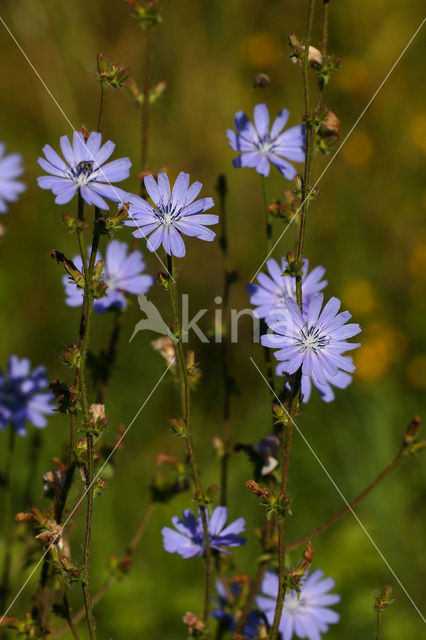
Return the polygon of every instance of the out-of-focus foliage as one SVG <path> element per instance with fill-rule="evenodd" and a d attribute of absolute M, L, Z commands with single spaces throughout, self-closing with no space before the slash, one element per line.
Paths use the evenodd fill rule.
<path fill-rule="evenodd" d="M 328 295 L 339 295 L 363 329 L 354 384 L 327 406 L 315 395 L 297 422 L 314 450 L 348 499 L 365 486 L 396 452 L 406 424 L 416 412 L 426 418 L 426 192 L 425 188 L 426 122 L 424 83 L 424 34 L 420 33 L 320 182 L 319 193 L 308 219 L 307 254 L 312 265 L 320 263 L 327 267 Z M 306 7 L 295 0 L 163 1 L 163 22 L 156 28 L 153 82 L 165 81 L 168 87 L 152 112 L 148 164 L 153 171 L 166 166 L 172 179 L 183 169 L 205 184 L 205 195 L 212 195 L 219 172 L 227 174 L 231 261 L 241 277 L 233 289 L 231 305 L 241 309 L 249 304 L 245 286 L 265 257 L 260 177 L 253 170 L 233 170 L 225 130 L 240 107 L 250 113 L 255 103 L 266 100 L 273 115 L 284 105 L 291 110 L 290 125 L 300 122 L 303 106 L 300 68 L 288 59 L 287 34 L 291 31 L 303 38 Z M 0 283 L 1 363 L 13 352 L 47 366 L 51 377 L 67 375 L 59 354 L 78 333 L 78 311 L 65 306 L 60 271 L 48 256 L 52 248 L 73 256 L 75 237 L 64 232 L 60 217 L 74 206 L 55 207 L 51 194 L 36 188 L 37 158 L 44 143 L 54 144 L 70 127 L 2 25 L 0 27 L 1 111 L 0 136 L 10 150 L 19 150 L 24 157 L 28 190 L 0 221 L 7 229 L 0 241 Z M 99 95 L 96 74 L 96 53 L 130 68 L 132 76 L 142 85 L 143 35 L 122 1 L 3 0 L 1 14 L 74 127 L 96 127 Z M 135 558 L 134 569 L 96 607 L 99 637 L 152 637 L 170 640 L 184 636 L 183 614 L 202 608 L 202 563 L 164 554 L 159 529 L 188 505 L 189 494 L 183 494 L 170 504 L 157 506 Z M 343 56 L 343 63 L 326 88 L 326 101 L 340 119 L 344 138 L 424 16 L 423 3 L 376 0 L 344 3 L 331 0 L 329 51 Z M 93 588 L 100 586 L 108 575 L 107 558 L 110 553 L 121 555 L 149 497 L 148 485 L 158 451 L 181 452 L 181 443 L 170 435 L 170 417 L 178 417 L 177 392 L 168 378 L 157 389 L 128 434 L 127 445 L 118 455 L 115 478 L 96 502 L 92 560 Z M 374 636 L 373 590 L 392 582 L 396 601 L 384 620 L 387 640 L 420 637 L 425 625 L 354 518 L 350 515 L 314 541 L 315 563 L 335 578 L 342 597 L 340 622 L 326 638 L 352 640 Z M 422 457 L 404 460 L 382 485 L 356 509 L 360 519 L 418 606 L 425 600 L 424 512 L 426 469 Z M 127 342 L 141 317 L 136 301 L 126 315 L 118 361 L 106 402 L 110 432 L 130 422 L 165 368 L 162 360 L 149 344 L 154 336 L 143 331 Z M 268 433 L 268 392 L 248 357 L 262 363 L 262 348 L 251 343 L 250 322 L 245 318 L 230 357 L 240 392 L 232 401 L 232 436 L 235 441 L 251 442 Z M 342 500 L 301 438 L 295 436 L 290 485 L 294 514 L 287 534 L 293 539 L 334 513 Z M 193 343 L 203 376 L 193 397 L 194 433 L 206 486 L 219 480 L 210 440 L 221 430 L 220 353 L 218 345 Z M 221 295 L 222 261 L 218 243 L 208 246 L 194 240 L 188 244 L 188 256 L 180 265 L 180 289 L 190 292 L 190 310 L 209 307 L 203 327 L 214 327 L 214 295 Z M 134 164 L 128 190 L 138 190 L 140 111 L 125 91 L 109 91 L 105 134 L 117 143 L 119 158 L 128 155 Z M 258 523 L 255 499 L 244 486 L 251 473 L 245 456 L 237 453 L 231 460 L 230 517 L 245 516 L 249 534 Z M 50 457 L 60 454 L 68 433 L 67 417 L 58 414 L 42 434 L 44 447 L 37 459 L 37 474 L 30 479 L 33 504 L 42 504 L 42 473 L 51 468 Z M 29 437 L 19 441 L 14 476 L 17 510 L 29 505 L 17 503 L 29 474 Z M 247 545 L 233 554 L 239 570 L 254 575 L 259 546 L 251 534 Z M 108 338 L 112 316 L 96 317 L 92 344 L 99 349 Z M 29 610 L 34 578 L 14 606 L 16 613 Z M 284 255 L 294 244 L 294 228 L 283 237 L 275 255 Z M 167 314 L 167 295 L 158 286 L 150 298 Z M 272 82 L 267 89 L 252 88 L 258 72 L 267 73 Z M 279 198 L 285 183 L 275 171 L 271 179 L 273 197 Z M 161 268 L 155 257 L 145 252 L 149 271 L 154 274 Z M 317 157 L 314 172 L 319 176 L 330 157 Z M 70 595 L 75 610 L 82 602 L 77 587 Z M 129 230 L 123 230 L 118 237 L 130 241 Z M 316 27 L 314 44 L 319 44 L 320 30 Z M 78 550 L 79 526 L 73 535 Z"/>

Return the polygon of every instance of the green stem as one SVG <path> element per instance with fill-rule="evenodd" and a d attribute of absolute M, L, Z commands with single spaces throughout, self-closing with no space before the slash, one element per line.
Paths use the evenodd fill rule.
<path fill-rule="evenodd" d="M 268 256 L 272 247 L 272 217 L 269 208 L 269 198 L 267 180 L 266 176 L 261 176 L 262 187 L 265 218 L 265 230 L 267 249 Z M 266 368 L 266 375 L 273 397 L 275 390 L 275 386 L 273 368 L 270 349 L 264 346 L 264 352 Z M 268 328 L 265 322 L 262 319 L 261 324 L 261 334 L 266 333 Z"/>
<path fill-rule="evenodd" d="M 0 588 L 0 606 L 2 611 L 4 610 L 9 592 L 13 534 L 12 519 L 13 515 L 11 487 L 11 477 L 15 447 L 16 437 L 15 429 L 10 424 L 9 429 L 8 445 L 6 457 L 6 462 L 3 480 L 4 508 L 3 520 L 5 524 L 5 551 L 2 578 Z"/>
<path fill-rule="evenodd" d="M 306 128 L 306 154 L 302 192 L 302 206 L 297 249 L 297 263 L 301 265 L 303 257 L 306 222 L 308 207 L 308 199 L 313 149 L 313 129 L 310 118 L 309 54 L 314 14 L 315 0 L 309 0 L 307 23 L 304 45 L 303 72 L 304 101 Z M 286 590 L 285 579 L 286 575 L 285 566 L 286 538 L 286 511 L 284 506 L 278 514 L 278 550 L 279 572 L 279 587 L 273 623 L 268 640 L 276 640 L 279 632 L 279 628 L 284 604 Z M 299 405 L 301 375 L 299 371 L 293 376 L 292 395 L 290 402 L 289 418 L 286 428 L 283 456 L 281 487 L 280 496 L 282 500 L 286 498 L 293 433 L 293 421 Z M 301 274 L 296 277 L 296 294 L 297 302 L 302 313 L 302 278 Z"/>
<path fill-rule="evenodd" d="M 198 464 L 195 455 L 190 416 L 190 384 L 187 365 L 182 341 L 180 317 L 178 311 L 176 277 L 174 270 L 173 257 L 168 255 L 167 258 L 167 267 L 170 275 L 169 282 L 169 288 L 173 318 L 174 327 L 178 337 L 176 347 L 181 394 L 181 399 L 183 419 L 186 427 L 185 434 L 185 439 L 187 454 L 192 472 L 195 489 L 195 498 L 198 504 L 202 523 L 205 549 L 205 591 L 203 621 L 207 627 L 209 621 L 212 581 L 213 577 L 212 566 L 212 554 L 208 529 L 206 510 L 203 504 L 203 495 L 199 472 Z"/>
<path fill-rule="evenodd" d="M 104 83 L 101 77 L 100 72 L 100 58 L 98 53 L 97 60 L 98 70 L 98 74 L 100 82 L 100 98 L 98 118 L 97 129 L 98 132 L 102 133 L 103 131 L 105 119 L 106 109 L 106 99 Z"/>
<path fill-rule="evenodd" d="M 322 39 L 322 43 L 321 52 L 324 57 L 327 53 L 328 38 L 329 16 L 329 0 L 323 0 L 323 20 Z"/>
<path fill-rule="evenodd" d="M 145 530 L 153 509 L 155 503 L 149 502 L 143 513 L 136 530 L 126 549 L 124 556 L 121 561 L 121 565 L 126 564 L 126 571 L 128 571 L 129 563 L 129 558 L 131 558 L 135 551 Z M 109 577 L 99 590 L 94 595 L 92 599 L 93 605 L 94 606 L 105 596 L 108 591 L 117 581 L 115 577 Z M 68 621 L 68 625 L 66 625 L 54 633 L 51 640 L 58 640 L 68 632 L 70 621 Z M 73 616 L 71 622 L 75 625 L 82 621 L 85 616 L 85 608 L 82 608 Z"/>
<path fill-rule="evenodd" d="M 382 617 L 383 611 L 379 610 L 377 610 L 377 617 L 376 636 L 376 640 L 381 640 L 382 638 Z"/>
<path fill-rule="evenodd" d="M 89 560 L 92 529 L 94 491 L 93 483 L 94 469 L 94 445 L 93 436 L 89 429 L 90 423 L 90 418 L 86 376 L 86 363 L 89 343 L 90 329 L 93 307 L 93 272 L 99 239 L 95 226 L 88 268 L 85 268 L 84 291 L 80 329 L 80 338 L 79 342 L 80 352 L 80 361 L 78 371 L 78 378 L 80 394 L 80 399 L 86 431 L 87 459 L 85 478 L 86 482 L 87 503 L 83 555 L 83 566 L 82 571 L 83 575 L 82 588 L 89 631 L 91 640 L 96 640 L 95 622 L 89 584 Z M 79 219 L 84 220 L 84 204 L 80 194 L 78 211 Z M 81 256 L 84 266 L 87 258 L 82 252 Z M 79 242 L 81 252 L 83 243 Z M 95 208 L 95 219 L 98 211 Z"/>
<path fill-rule="evenodd" d="M 309 80 L 309 48 L 311 40 L 314 12 L 315 0 L 309 0 L 309 6 L 306 33 L 304 44 L 303 67 L 304 106 L 305 112 L 306 136 L 306 152 L 304 174 L 302 188 L 302 200 L 300 224 L 299 235 L 297 250 L 297 262 L 300 263 L 303 258 L 305 235 L 306 221 L 309 204 L 309 196 L 314 134 L 313 127 L 310 119 L 311 113 L 310 85 Z M 297 299 L 300 309 L 302 304 L 301 279 L 301 275 L 296 277 L 296 287 Z"/>
<path fill-rule="evenodd" d="M 148 170 L 148 145 L 149 127 L 150 105 L 151 66 L 152 42 L 152 29 L 149 25 L 146 29 L 145 38 L 144 76 L 143 81 L 143 100 L 141 112 L 142 121 L 141 131 L 141 168 L 142 172 Z M 143 191 L 143 183 L 141 180 L 141 188 Z"/>

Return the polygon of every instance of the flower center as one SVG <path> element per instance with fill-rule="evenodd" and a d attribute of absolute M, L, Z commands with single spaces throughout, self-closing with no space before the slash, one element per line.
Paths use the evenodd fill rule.
<path fill-rule="evenodd" d="M 157 208 L 156 215 L 161 224 L 165 226 L 171 226 L 179 217 L 181 209 L 176 209 L 170 201 L 166 203 L 161 203 Z"/>
<path fill-rule="evenodd" d="M 95 176 L 93 169 L 93 161 L 86 160 L 79 163 L 75 168 L 71 168 L 69 174 L 71 179 L 79 186 L 83 186 L 94 180 Z"/>
<path fill-rule="evenodd" d="M 303 597 L 298 597 L 297 593 L 291 591 L 286 598 L 285 603 L 285 612 L 289 614 L 297 614 L 302 610 L 304 606 L 304 602 Z"/>
<path fill-rule="evenodd" d="M 300 330 L 300 334 L 296 341 L 300 351 L 305 351 L 309 350 L 315 353 L 321 350 L 328 345 L 330 341 L 330 337 L 321 332 L 320 330 L 314 326 L 309 327 L 305 326 Z"/>

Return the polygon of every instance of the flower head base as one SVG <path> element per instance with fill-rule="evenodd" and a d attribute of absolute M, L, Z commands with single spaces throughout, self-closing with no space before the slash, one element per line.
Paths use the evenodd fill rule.
<path fill-rule="evenodd" d="M 5 155 L 5 145 L 0 142 L 0 213 L 6 213 L 8 209 L 7 203 L 17 201 L 19 195 L 26 190 L 26 185 L 16 179 L 24 173 L 22 162 L 22 155 L 15 153 Z"/>
<path fill-rule="evenodd" d="M 300 593 L 293 589 L 286 595 L 279 628 L 283 640 L 291 640 L 294 636 L 311 640 L 321 640 L 321 634 L 328 632 L 330 624 L 336 624 L 339 620 L 339 615 L 328 607 L 340 601 L 340 595 L 327 593 L 336 585 L 332 578 L 322 578 L 323 574 L 322 570 L 317 570 L 310 574 L 305 574 L 300 583 Z M 278 593 L 278 576 L 274 573 L 268 571 L 263 580 L 261 588 L 263 595 L 256 597 L 256 604 L 265 615 L 270 625 L 273 623 L 276 601 Z"/>
<path fill-rule="evenodd" d="M 187 509 L 183 513 L 183 519 L 175 516 L 171 519 L 176 531 L 166 526 L 162 530 L 164 549 L 170 553 L 177 553 L 184 558 L 189 558 L 195 556 L 201 557 L 205 551 L 203 528 L 200 513 L 197 519 L 191 510 Z M 227 516 L 227 507 L 216 507 L 210 518 L 206 510 L 211 549 L 227 553 L 222 547 L 230 547 L 244 545 L 247 540 L 239 535 L 245 529 L 245 520 L 241 517 L 225 527 Z"/>
<path fill-rule="evenodd" d="M 154 252 L 162 245 L 167 254 L 179 257 L 185 256 L 186 250 L 181 234 L 194 237 L 207 241 L 212 241 L 216 234 L 205 226 L 217 224 L 219 219 L 217 215 L 203 213 L 214 206 L 213 198 L 196 199 L 202 187 L 201 182 L 195 182 L 189 187 L 189 174 L 182 172 L 178 175 L 171 192 L 169 179 L 165 173 L 158 174 L 158 183 L 151 174 L 144 178 L 144 185 L 154 205 L 137 196 L 132 196 L 129 211 L 130 219 L 124 223 L 138 229 L 132 233 L 136 238 L 148 237 L 147 246 L 150 251 Z"/>
<path fill-rule="evenodd" d="M 40 366 L 31 371 L 31 361 L 25 358 L 20 359 L 16 356 L 10 356 L 8 362 L 5 376 L 0 369 L 0 429 L 5 428 L 9 423 L 19 435 L 26 435 L 25 423 L 29 422 L 40 428 L 46 427 L 47 421 L 45 415 L 52 414 L 54 410 L 54 396 L 50 391 L 39 392 L 48 386 L 49 380 L 44 367 Z"/>
<path fill-rule="evenodd" d="M 104 198 L 117 202 L 128 201 L 128 196 L 125 191 L 111 184 L 125 179 L 129 176 L 131 164 L 129 158 L 123 158 L 104 164 L 114 151 L 115 144 L 109 140 L 101 146 L 102 136 L 99 132 L 91 132 L 87 140 L 81 131 L 75 131 L 73 135 L 73 144 L 71 145 L 68 136 L 61 136 L 60 141 L 61 150 L 66 162 L 47 144 L 43 149 L 45 158 L 38 158 L 38 164 L 50 175 L 38 177 L 38 185 L 43 189 L 50 189 L 54 194 L 56 204 L 66 204 L 79 192 L 86 203 L 108 211 L 109 207 Z"/>
<path fill-rule="evenodd" d="M 145 267 L 143 257 L 140 251 L 134 251 L 128 255 L 128 244 L 113 239 L 107 246 L 105 265 L 101 275 L 102 279 L 107 286 L 106 295 L 94 300 L 94 309 L 99 313 L 103 313 L 109 309 L 123 310 L 127 305 L 126 293 L 138 295 L 146 293 L 154 282 L 153 276 L 142 274 Z M 81 306 L 83 301 L 83 290 L 68 276 L 63 276 L 63 281 L 66 297 L 66 305 L 74 307 Z M 77 255 L 73 259 L 74 264 L 81 272 L 83 267 L 81 257 Z M 99 252 L 97 259 L 101 259 Z"/>
<path fill-rule="evenodd" d="M 266 104 L 257 104 L 254 109 L 254 126 L 243 111 L 238 111 L 235 116 L 234 123 L 238 133 L 230 129 L 227 130 L 228 141 L 232 149 L 242 153 L 232 161 L 236 168 L 247 167 L 255 168 L 260 175 L 268 176 L 270 171 L 270 162 L 272 162 L 284 177 L 291 180 L 296 176 L 296 170 L 288 160 L 299 162 L 305 162 L 305 129 L 303 125 L 296 125 L 282 133 L 289 116 L 289 110 L 282 109 L 272 126 L 270 131 L 270 116 Z"/>
<path fill-rule="evenodd" d="M 295 277 L 287 275 L 283 275 L 288 266 L 287 259 L 281 258 L 281 268 L 275 259 L 269 259 L 266 264 L 270 276 L 260 272 L 257 277 L 258 284 L 248 284 L 247 289 L 251 295 L 250 303 L 255 306 L 254 313 L 255 317 L 260 318 L 265 318 L 275 311 L 286 308 L 285 300 L 288 298 L 296 299 L 296 281 Z M 302 268 L 302 279 L 303 307 L 306 308 L 313 295 L 319 292 L 327 285 L 327 281 L 321 280 L 326 270 L 321 266 L 316 267 L 308 274 L 309 262 L 305 258 Z"/>
<path fill-rule="evenodd" d="M 279 349 L 273 354 L 280 363 L 276 369 L 278 376 L 284 373 L 293 374 L 301 368 L 302 372 L 301 389 L 304 403 L 308 401 L 311 391 L 311 382 L 315 385 L 323 399 L 328 402 L 335 398 L 330 384 L 342 389 L 349 385 L 352 379 L 350 375 L 355 369 L 351 357 L 341 355 L 347 351 L 358 347 L 360 345 L 346 341 L 361 331 L 358 324 L 346 324 L 351 317 L 348 311 L 338 313 L 341 303 L 337 298 L 331 298 L 321 311 L 324 297 L 322 293 L 312 297 L 303 316 L 296 302 L 290 298 L 286 299 L 287 311 L 278 311 L 267 317 L 267 324 L 275 333 L 263 335 L 261 341 L 264 346 Z"/>

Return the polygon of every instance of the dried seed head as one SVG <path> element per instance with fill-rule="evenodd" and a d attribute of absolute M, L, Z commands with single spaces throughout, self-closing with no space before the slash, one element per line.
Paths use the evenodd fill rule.
<path fill-rule="evenodd" d="M 205 629 L 205 625 L 198 614 L 190 612 L 188 612 L 183 616 L 182 620 L 188 627 L 189 635 L 195 635 L 201 632 Z"/>
<path fill-rule="evenodd" d="M 92 416 L 93 421 L 100 419 L 102 420 L 105 419 L 105 406 L 102 404 L 92 404 L 89 409 Z"/>
<path fill-rule="evenodd" d="M 330 110 L 329 110 L 326 116 L 321 125 L 319 132 L 322 137 L 326 137 L 328 136 L 336 138 L 340 136 L 340 121 L 336 115 Z"/>
<path fill-rule="evenodd" d="M 168 336 L 163 336 L 151 342 L 151 345 L 155 351 L 156 351 L 165 359 L 167 364 L 171 365 L 176 356 L 175 350 L 175 346 L 173 340 Z"/>

